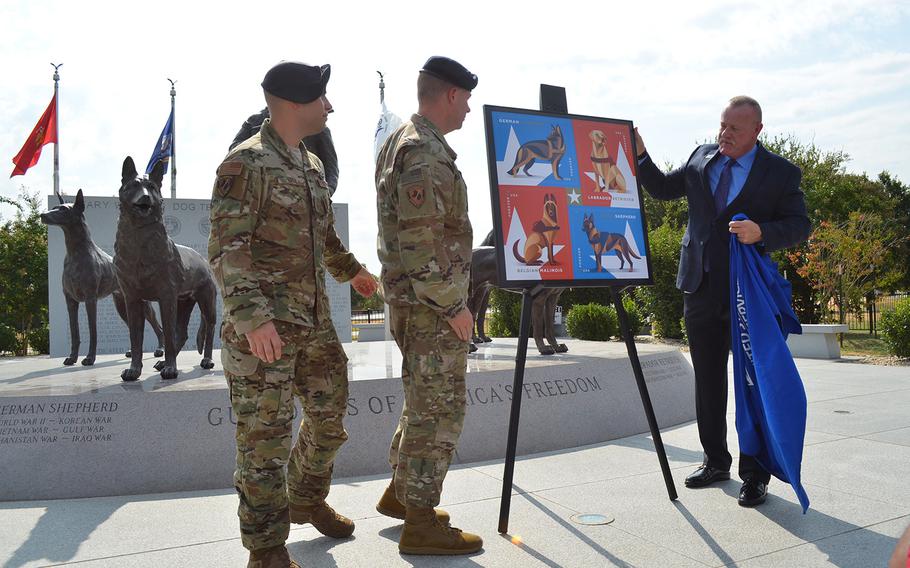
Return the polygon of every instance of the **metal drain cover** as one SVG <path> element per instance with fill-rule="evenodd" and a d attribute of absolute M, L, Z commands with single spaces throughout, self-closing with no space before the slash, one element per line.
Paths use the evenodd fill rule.
<path fill-rule="evenodd" d="M 589 513 L 579 514 L 573 515 L 569 518 L 575 523 L 585 525 L 604 525 L 613 522 L 614 517 L 601 514 Z"/>

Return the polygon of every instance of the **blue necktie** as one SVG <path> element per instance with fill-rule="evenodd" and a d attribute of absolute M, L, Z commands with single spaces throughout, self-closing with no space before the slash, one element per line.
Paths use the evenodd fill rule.
<path fill-rule="evenodd" d="M 729 159 L 725 165 L 722 171 L 714 194 L 715 210 L 718 216 L 726 207 L 732 180 L 732 168 L 737 162 L 733 159 Z"/>
<path fill-rule="evenodd" d="M 716 214 L 719 218 L 721 212 L 726 208 L 730 189 L 732 182 L 732 167 L 737 164 L 734 159 L 729 159 L 722 170 L 717 186 L 714 193 L 714 201 Z M 710 255 L 705 255 L 703 263 L 705 273 L 710 271 Z"/>

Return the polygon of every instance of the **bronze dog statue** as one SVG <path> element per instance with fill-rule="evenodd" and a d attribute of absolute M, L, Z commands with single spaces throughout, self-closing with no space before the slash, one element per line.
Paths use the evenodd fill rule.
<path fill-rule="evenodd" d="M 468 306 L 475 318 L 475 330 L 474 339 L 471 345 L 471 352 L 477 351 L 476 343 L 492 341 L 485 333 L 485 315 L 492 287 L 499 287 L 493 234 L 491 230 L 479 248 L 474 249 L 472 254 L 471 283 Z M 554 320 L 557 302 L 565 288 L 544 288 L 532 297 L 531 331 L 540 355 L 549 355 L 567 352 L 569 347 L 558 342 L 555 336 Z M 507 291 L 521 294 L 522 290 L 502 288 Z"/>
<path fill-rule="evenodd" d="M 197 252 L 187 247 L 175 244 L 168 236 L 163 221 L 163 200 L 160 189 L 164 171 L 164 162 L 158 161 L 149 177 L 140 177 L 131 158 L 127 157 L 123 163 L 121 185 L 119 192 L 120 211 L 115 244 L 114 266 L 126 303 L 132 355 L 131 365 L 120 374 L 124 381 L 137 380 L 142 368 L 141 348 L 143 339 L 142 301 L 158 301 L 164 330 L 165 358 L 154 366 L 164 380 L 177 378 L 176 357 L 186 341 L 188 322 L 194 307 L 198 302 L 202 317 L 196 340 L 197 351 L 204 356 L 199 365 L 204 369 L 210 369 L 215 365 L 211 359 L 216 315 L 216 287 L 207 261 Z"/>
<path fill-rule="evenodd" d="M 118 313 L 125 323 L 127 322 L 124 299 L 115 278 L 112 258 L 95 244 L 84 216 L 85 206 L 83 191 L 79 189 L 73 204 L 68 204 L 58 195 L 59 205 L 39 216 L 44 224 L 60 227 L 64 234 L 66 253 L 62 278 L 62 289 L 66 302 L 69 319 L 71 342 L 71 353 L 63 362 L 67 367 L 77 362 L 80 343 L 78 319 L 79 302 L 84 303 L 89 327 L 89 347 L 86 357 L 81 361 L 84 366 L 93 365 L 96 359 L 97 339 L 97 302 L 111 294 Z M 162 354 L 162 331 L 154 312 L 148 303 L 143 304 L 144 319 L 149 322 L 157 338 L 158 346 L 154 355 L 159 358 Z"/>

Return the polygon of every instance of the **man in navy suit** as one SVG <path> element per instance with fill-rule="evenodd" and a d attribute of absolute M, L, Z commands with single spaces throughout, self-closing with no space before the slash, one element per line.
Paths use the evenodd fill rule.
<path fill-rule="evenodd" d="M 757 140 L 763 126 L 760 104 L 750 97 L 738 96 L 731 99 L 722 113 L 717 143 L 698 146 L 683 166 L 666 174 L 653 163 L 636 128 L 640 179 L 647 192 L 655 198 L 665 200 L 686 197 L 688 204 L 688 225 L 682 241 L 677 286 L 684 294 L 684 316 L 696 381 L 696 412 L 699 435 L 704 451 L 703 465 L 685 479 L 686 487 L 701 487 L 730 478 L 731 457 L 726 444 L 727 363 L 731 345 L 729 293 L 729 236 L 732 232 L 743 244 L 756 244 L 763 253 L 790 247 L 806 240 L 811 231 L 803 194 L 800 188 L 801 170 L 787 160 L 766 150 Z M 770 474 L 751 456 L 740 454 L 739 473 L 743 483 L 737 503 L 751 508 L 765 502 Z M 730 221 L 736 213 L 744 213 L 750 220 Z"/>

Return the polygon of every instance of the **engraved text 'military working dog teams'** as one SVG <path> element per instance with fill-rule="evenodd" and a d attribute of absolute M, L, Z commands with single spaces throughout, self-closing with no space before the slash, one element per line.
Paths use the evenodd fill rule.
<path fill-rule="evenodd" d="M 121 378 L 126 381 L 137 380 L 142 368 L 141 349 L 143 338 L 142 301 L 158 301 L 164 331 L 165 359 L 154 366 L 165 380 L 177 378 L 176 357 L 186 341 L 188 322 L 194 306 L 199 303 L 202 318 L 196 339 L 197 349 L 204 356 L 199 366 L 208 370 L 214 365 L 211 359 L 216 315 L 216 287 L 207 262 L 199 253 L 187 247 L 175 244 L 167 235 L 163 221 L 163 200 L 160 189 L 164 171 L 164 162 L 159 161 L 148 178 L 139 176 L 132 159 L 128 156 L 123 164 L 121 186 L 119 191 L 120 213 L 115 244 L 114 266 L 126 302 L 132 352 L 131 366 L 121 373 Z"/>
<path fill-rule="evenodd" d="M 562 181 L 558 171 L 559 163 L 566 152 L 566 148 L 561 129 L 559 125 L 553 125 L 550 133 L 545 140 L 537 140 L 523 143 L 517 153 L 513 167 L 507 172 L 514 177 L 522 167 L 525 174 L 530 176 L 529 171 L 536 160 L 550 161 L 554 178 Z"/>
<path fill-rule="evenodd" d="M 97 337 L 97 302 L 112 294 L 117 311 L 123 321 L 127 321 L 124 299 L 117 283 L 111 257 L 94 243 L 84 216 L 85 206 L 83 193 L 80 188 L 73 204 L 68 204 L 58 195 L 61 204 L 39 216 L 44 224 L 60 227 L 64 234 L 66 251 L 62 277 L 62 289 L 66 302 L 69 319 L 71 342 L 71 353 L 64 361 L 64 365 L 73 365 L 78 358 L 80 339 L 78 319 L 78 306 L 81 301 L 85 305 L 90 337 L 87 355 L 81 365 L 93 365 L 96 359 Z M 150 304 L 144 303 L 143 310 L 145 320 L 149 322 L 155 332 L 159 346 L 154 353 L 156 357 L 162 356 L 162 331 Z"/>
<path fill-rule="evenodd" d="M 600 233 L 595 226 L 593 214 L 585 214 L 583 219 L 582 230 L 587 234 L 588 240 L 595 254 L 596 260 L 596 272 L 603 272 L 602 256 L 604 252 L 615 251 L 616 255 L 620 261 L 620 271 L 625 266 L 624 257 L 629 263 L 629 273 L 633 270 L 632 258 L 641 259 L 631 248 L 625 236 L 617 233 Z"/>
<path fill-rule="evenodd" d="M 512 249 L 514 255 L 517 260 L 526 265 L 538 265 L 545 264 L 541 260 L 543 250 L 547 249 L 547 264 L 555 265 L 560 264 L 555 260 L 553 243 L 556 233 L 560 228 L 558 224 L 558 214 L 555 194 L 546 194 L 544 198 L 543 217 L 534 223 L 532 231 L 527 237 L 524 248 L 524 258 L 518 251 L 518 239 L 514 243 Z"/>

